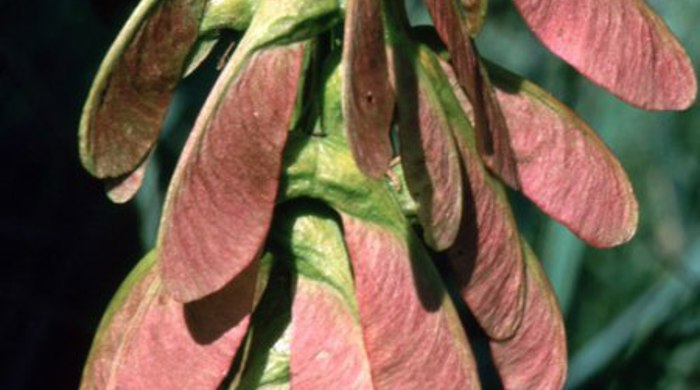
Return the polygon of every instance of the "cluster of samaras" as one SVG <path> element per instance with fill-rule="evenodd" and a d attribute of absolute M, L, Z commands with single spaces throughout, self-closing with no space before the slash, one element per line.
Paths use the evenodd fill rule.
<path fill-rule="evenodd" d="M 142 0 L 106 57 L 86 104 L 80 132 L 81 161 L 92 174 L 107 181 L 110 198 L 126 202 L 138 190 L 176 85 L 205 59 L 226 29 L 240 32 L 241 38 L 214 85 L 190 135 L 168 190 L 157 247 L 139 264 L 117 294 L 100 327 L 82 380 L 85 388 L 167 389 L 284 387 L 303 389 L 416 389 L 479 388 L 476 365 L 459 313 L 468 308 L 489 339 L 491 358 L 506 389 L 560 388 L 566 375 L 566 346 L 562 319 L 547 280 L 527 244 L 520 238 L 502 183 L 520 192 L 591 245 L 608 248 L 630 239 L 637 226 L 637 203 L 625 172 L 594 132 L 573 112 L 537 86 L 481 59 L 473 42 L 485 15 L 486 0 L 425 0 L 435 27 L 411 28 L 400 0 Z M 684 109 L 695 99 L 696 81 L 691 64 L 679 43 L 643 0 L 513 0 L 537 38 L 585 76 L 627 102 L 648 109 Z"/>

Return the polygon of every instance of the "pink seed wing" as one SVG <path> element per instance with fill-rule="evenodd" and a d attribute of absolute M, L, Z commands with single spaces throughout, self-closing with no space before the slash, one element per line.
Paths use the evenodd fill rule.
<path fill-rule="evenodd" d="M 399 115 L 399 131 L 401 150 L 401 162 L 409 190 L 418 205 L 417 215 L 424 229 L 424 238 L 429 246 L 438 251 L 445 250 L 454 243 L 459 228 L 462 215 L 463 188 L 460 157 L 448 121 L 435 93 L 428 81 L 414 66 L 408 55 L 413 55 L 413 51 L 403 52 L 399 46 L 393 50 L 396 73 L 398 79 L 397 88 Z"/>
<path fill-rule="evenodd" d="M 224 88 L 223 96 L 213 95 L 207 103 L 216 102 L 211 117 L 205 108 L 182 154 L 168 193 L 159 237 L 160 265 L 165 287 L 176 299 L 183 301 L 194 300 L 219 289 L 249 265 L 259 254 L 270 226 L 281 171 L 281 159 L 297 95 L 304 50 L 302 43 L 290 46 L 267 49 L 254 54 L 232 83 Z"/>
<path fill-rule="evenodd" d="M 452 86 L 453 93 L 442 102 L 450 111 L 450 118 L 454 123 L 452 127 L 459 148 L 465 171 L 464 213 L 459 233 L 452 248 L 447 252 L 462 296 L 484 330 L 492 339 L 506 339 L 513 335 L 521 321 L 525 290 L 524 267 L 517 226 L 502 185 L 492 177 L 483 166 L 475 147 L 475 136 L 467 117 L 468 100 L 457 82 L 456 77 L 450 66 L 445 63 L 425 62 L 426 68 L 437 74 L 444 72 L 440 82 Z"/>
<path fill-rule="evenodd" d="M 377 388 L 414 389 L 479 389 L 479 381 L 474 360 L 462 326 L 454 308 L 440 285 L 439 277 L 428 261 L 421 259 L 419 247 L 409 249 L 408 244 L 393 232 L 342 214 L 347 248 L 353 265 L 359 313 L 374 383 Z"/>
<path fill-rule="evenodd" d="M 623 168 L 603 142 L 587 124 L 566 106 L 535 85 L 502 72 L 504 77 L 498 77 L 497 95 L 507 119 L 521 183 L 521 191 L 546 213 L 566 226 L 580 238 L 597 247 L 611 247 L 627 241 L 635 234 L 638 220 L 638 206 L 632 187 Z"/>
<path fill-rule="evenodd" d="M 444 42 L 450 53 L 451 59 L 459 85 L 464 89 L 470 102 L 474 108 L 474 125 L 479 153 L 487 166 L 498 174 L 504 182 L 513 188 L 519 187 L 515 161 L 510 145 L 509 135 L 506 123 L 493 91 L 486 71 L 481 63 L 481 59 L 460 15 L 458 0 L 427 0 L 426 4 L 434 23 L 440 39 Z"/>
<path fill-rule="evenodd" d="M 155 254 L 150 254 L 136 269 L 120 289 L 101 324 L 84 370 L 81 389 L 94 389 L 215 388 L 226 376 L 234 356 L 246 332 L 252 307 L 258 268 L 255 263 L 219 292 L 201 300 L 184 305 L 167 296 L 154 263 Z"/>
<path fill-rule="evenodd" d="M 513 0 L 516 6 L 530 28 L 546 47 L 567 62 L 592 81 L 600 85 L 624 101 L 645 109 L 660 110 L 678 110 L 688 108 L 695 99 L 697 91 L 697 80 L 691 63 L 685 51 L 660 17 L 642 0 Z"/>
<path fill-rule="evenodd" d="M 372 380 L 361 328 L 356 318 L 338 293 L 320 283 L 300 276 L 295 290 L 292 315 L 291 384 L 293 389 L 330 389 L 341 385 L 349 389 L 373 389 Z"/>
<path fill-rule="evenodd" d="M 490 346 L 496 367 L 505 389 L 563 389 L 567 368 L 567 351 L 564 324 L 555 296 L 539 263 L 529 246 L 523 241 L 526 264 L 527 286 L 527 299 L 522 324 L 513 338 L 505 341 L 491 341 Z"/>

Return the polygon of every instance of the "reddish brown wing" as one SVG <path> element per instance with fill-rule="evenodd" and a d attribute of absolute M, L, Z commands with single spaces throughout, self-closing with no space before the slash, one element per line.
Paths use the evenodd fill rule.
<path fill-rule="evenodd" d="M 409 244 L 393 232 L 349 216 L 342 215 L 347 247 L 353 267 L 358 305 L 365 343 L 371 366 L 373 382 L 377 388 L 398 389 L 479 389 L 479 381 L 474 360 L 457 314 L 445 292 L 434 269 L 420 255 L 421 248 L 409 248 Z"/>
<path fill-rule="evenodd" d="M 428 68 L 438 75 L 436 79 L 447 85 L 444 89 L 448 91 L 443 97 L 443 106 L 448 110 L 448 116 L 453 123 L 452 127 L 459 149 L 465 171 L 464 200 L 464 212 L 459 233 L 453 247 L 447 252 L 462 296 L 487 334 L 493 339 L 506 339 L 512 336 L 520 324 L 525 296 L 524 266 L 517 227 L 502 185 L 491 176 L 483 166 L 475 148 L 475 135 L 463 108 L 467 104 L 467 98 L 458 85 L 452 68 L 446 63 L 436 64 L 434 60 Z"/>
<path fill-rule="evenodd" d="M 158 138 L 173 91 L 181 78 L 191 49 L 197 38 L 199 23 L 204 6 L 205 0 L 174 0 L 170 1 L 150 1 L 150 9 L 137 11 L 127 25 L 105 61 L 113 61 L 104 63 L 86 104 L 82 118 L 80 148 L 82 162 L 86 169 L 98 178 L 117 178 L 131 173 L 144 161 Z M 149 3 L 144 2 L 141 7 L 147 7 Z"/>
<path fill-rule="evenodd" d="M 596 247 L 610 247 L 628 241 L 636 231 L 638 219 L 638 205 L 631 185 L 623 168 L 603 142 L 587 124 L 566 106 L 535 85 L 501 70 L 494 74 L 494 79 L 497 83 L 497 95 L 506 116 L 511 136 L 512 147 L 516 157 L 518 173 L 521 180 L 521 191 L 546 213 L 562 223 L 583 240 Z"/>
<path fill-rule="evenodd" d="M 453 244 L 459 228 L 463 208 L 462 201 L 463 186 L 460 157 L 450 127 L 433 86 L 419 71 L 409 56 L 416 56 L 416 51 L 396 46 L 392 53 L 397 83 L 397 88 L 401 153 L 401 161 L 409 190 L 418 205 L 417 215 L 424 229 L 424 237 L 428 245 L 435 250 L 440 251 L 445 250 Z"/>
<path fill-rule="evenodd" d="M 135 170 L 121 177 L 114 179 L 107 179 L 105 185 L 108 197 L 115 203 L 125 203 L 134 197 L 142 185 L 151 156 L 150 154 Z"/>
<path fill-rule="evenodd" d="M 210 118 L 205 109 L 199 119 L 181 157 L 168 194 L 159 239 L 160 263 L 166 289 L 179 300 L 188 301 L 204 296 L 220 288 L 250 264 L 259 254 L 270 226 L 279 181 L 282 155 L 297 94 L 305 46 L 297 45 L 268 49 L 255 53 L 229 86 L 224 86 L 221 96 L 214 96 L 209 99 L 220 99 Z"/>
<path fill-rule="evenodd" d="M 469 100 L 474 108 L 474 125 L 476 132 L 478 149 L 482 158 L 490 168 L 499 175 L 504 182 L 513 188 L 519 188 L 519 182 L 513 153 L 510 147 L 510 139 L 505 120 L 492 90 L 488 76 L 484 68 L 481 64 L 479 55 L 473 42 L 469 36 L 456 0 L 427 0 L 426 4 L 434 23 L 438 34 L 449 50 L 452 63 L 460 85 L 466 92 Z"/>
<path fill-rule="evenodd" d="M 587 0 L 573 1 L 551 0 L 513 0 L 528 25 L 539 39 L 553 52 L 572 65 L 585 76 L 628 103 L 647 109 L 664 110 L 676 110 L 688 108 L 695 99 L 697 91 L 697 81 L 692 65 L 685 51 L 659 16 L 642 0 Z"/>
<path fill-rule="evenodd" d="M 81 389 L 152 389 L 175 388 L 216 388 L 226 376 L 235 354 L 245 335 L 253 305 L 258 266 L 254 264 L 218 293 L 199 301 L 184 305 L 170 298 L 163 289 L 162 283 L 152 258 L 146 258 L 126 281 L 110 306 L 98 332 L 84 370 Z"/>
<path fill-rule="evenodd" d="M 344 72 L 343 77 L 343 110 L 352 152 L 359 167 L 367 175 L 374 178 L 381 178 L 388 169 L 392 154 L 392 148 L 389 133 L 394 107 L 394 95 L 390 85 L 384 39 L 384 30 L 382 26 L 381 4 L 380 0 L 348 0 L 345 24 L 345 35 L 343 53 Z"/>
<path fill-rule="evenodd" d="M 496 367 L 505 389 L 563 389 L 567 368 L 567 350 L 564 323 L 555 296 L 539 263 L 529 246 L 523 241 L 526 264 L 527 286 L 527 299 L 525 305 L 525 314 L 521 325 L 514 337 L 505 341 L 492 341 L 490 346 Z"/>

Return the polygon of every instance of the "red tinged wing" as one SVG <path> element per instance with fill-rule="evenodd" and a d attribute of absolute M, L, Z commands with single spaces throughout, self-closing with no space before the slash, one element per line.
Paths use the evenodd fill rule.
<path fill-rule="evenodd" d="M 525 305 L 525 314 L 521 325 L 514 337 L 506 341 L 492 341 L 490 345 L 495 365 L 505 389 L 563 389 L 567 368 L 567 350 L 564 323 L 555 296 L 539 263 L 529 246 L 523 241 L 526 264 L 527 286 L 527 299 Z"/>
<path fill-rule="evenodd" d="M 447 252 L 456 282 L 462 296 L 482 328 L 491 338 L 500 340 L 510 338 L 516 331 L 522 318 L 525 295 L 525 285 L 522 254 L 518 242 L 518 231 L 504 191 L 497 182 L 479 167 L 475 167 L 473 156 L 465 156 L 465 164 L 470 175 L 468 181 L 468 192 L 465 197 L 465 211 L 463 222 L 454 245 Z"/>
<path fill-rule="evenodd" d="M 296 389 L 332 389 L 341 386 L 348 389 L 373 389 L 369 363 L 357 311 L 351 270 L 340 227 L 333 217 L 319 213 L 314 209 L 297 207 L 291 231 L 283 232 L 284 237 L 290 241 L 296 275 L 296 284 L 292 302 L 291 373 L 291 388 Z"/>
<path fill-rule="evenodd" d="M 115 203 L 126 203 L 134 197 L 142 185 L 151 156 L 150 154 L 135 170 L 121 177 L 114 179 L 107 179 L 105 184 L 108 198 Z"/>
<path fill-rule="evenodd" d="M 469 100 L 474 108 L 474 126 L 476 133 L 478 150 L 482 158 L 489 168 L 497 172 L 504 182 L 513 188 L 518 188 L 519 184 L 513 153 L 511 149 L 508 131 L 506 123 L 490 84 L 487 73 L 481 63 L 480 57 L 466 27 L 459 8 L 458 0 L 427 0 L 426 5 L 431 16 L 438 34 L 449 50 L 451 59 L 459 84 L 467 94 Z"/>
<path fill-rule="evenodd" d="M 253 305 L 258 266 L 256 262 L 218 293 L 188 304 L 182 304 L 168 297 L 163 288 L 162 282 L 155 266 L 155 254 L 151 253 L 143 260 L 126 280 L 115 297 L 100 325 L 84 370 L 81 389 L 154 389 L 177 388 L 216 388 L 226 376 L 238 347 L 245 335 Z"/>
<path fill-rule="evenodd" d="M 382 22 L 381 0 L 348 0 L 345 22 L 343 57 L 344 70 L 343 77 L 343 108 L 347 131 L 354 158 L 362 171 L 372 178 L 380 178 L 387 172 L 393 153 L 389 134 L 394 108 L 394 95 L 390 85 Z"/>
<path fill-rule="evenodd" d="M 394 232 L 343 214 L 343 221 L 346 243 L 353 267 L 357 300 L 366 348 L 370 360 L 373 382 L 376 387 L 382 389 L 479 389 L 479 381 L 471 351 L 457 314 L 442 286 L 438 276 L 418 245 L 409 249 L 408 243 Z"/>
<path fill-rule="evenodd" d="M 548 49 L 569 63 L 586 77 L 608 90 L 622 100 L 645 109 L 662 110 L 676 110 L 688 108 L 696 98 L 697 82 L 692 65 L 685 51 L 659 16 L 642 0 L 513 0 L 516 6 L 530 28 Z"/>
<path fill-rule="evenodd" d="M 361 330 L 356 318 L 339 295 L 327 287 L 305 278 L 299 278 L 294 297 L 293 309 L 291 364 L 291 384 L 293 389 L 331 389 L 340 386 L 350 389 L 372 389 L 373 385 Z"/>
<path fill-rule="evenodd" d="M 463 108 L 467 101 L 465 95 L 456 83 L 455 75 L 446 63 L 439 64 L 435 56 L 423 50 L 423 69 L 432 75 L 433 84 L 442 91 L 441 103 L 452 123 L 451 128 L 457 141 L 465 172 L 464 199 L 464 210 L 460 230 L 453 246 L 448 253 L 460 293 L 483 329 L 492 339 L 506 339 L 513 335 L 521 321 L 525 289 L 523 261 L 517 227 L 503 188 L 486 170 L 478 156 L 474 131 Z"/>
<path fill-rule="evenodd" d="M 624 170 L 615 157 L 590 127 L 566 106 L 535 85 L 493 66 L 497 95 L 507 119 L 521 183 L 521 191 L 546 213 L 562 223 L 583 240 L 597 247 L 611 247 L 627 241 L 635 234 L 638 220 L 638 206 L 632 187 Z"/>
<path fill-rule="evenodd" d="M 100 178 L 117 178 L 131 173 L 144 161 L 156 142 L 173 92 L 183 74 L 190 51 L 197 39 L 199 24 L 205 4 L 205 0 L 145 0 L 139 6 L 125 26 L 104 61 L 86 102 L 80 128 L 80 154 L 83 164 L 90 173 Z"/>
<path fill-rule="evenodd" d="M 440 251 L 447 249 L 454 243 L 459 228 L 462 215 L 462 176 L 460 159 L 447 118 L 429 81 L 416 69 L 413 61 L 407 56 L 415 56 L 415 50 L 403 50 L 399 45 L 393 49 L 394 58 L 399 112 L 399 131 L 401 150 L 401 161 L 409 191 L 418 204 L 417 215 L 424 229 L 424 238 L 427 244 L 435 250 Z"/>
<path fill-rule="evenodd" d="M 212 110 L 204 109 L 184 150 L 170 186 L 162 220 L 159 240 L 160 266 L 166 289 L 177 299 L 183 301 L 194 300 L 219 289 L 249 265 L 260 253 L 271 222 L 281 168 L 281 159 L 297 94 L 304 53 L 304 45 L 296 45 L 262 50 L 253 56 L 228 86 L 227 76 L 222 76 L 207 104 Z M 225 73 L 232 71 L 236 64 L 230 64 Z"/>

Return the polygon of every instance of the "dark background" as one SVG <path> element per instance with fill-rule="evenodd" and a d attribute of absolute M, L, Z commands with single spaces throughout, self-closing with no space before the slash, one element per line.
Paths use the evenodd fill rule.
<path fill-rule="evenodd" d="M 138 218 L 134 206 L 113 206 L 104 195 L 101 184 L 90 178 L 80 166 L 77 151 L 77 128 L 83 102 L 100 60 L 136 1 L 75 0 L 71 1 L 0 1 L 0 168 L 0 385 L 0 389 L 66 389 L 77 388 L 82 366 L 102 311 L 122 279 L 141 254 L 138 232 Z"/>
<path fill-rule="evenodd" d="M 214 72 L 184 83 L 177 95 L 164 136 L 166 140 L 149 172 L 146 184 L 135 201 L 127 205 L 113 205 L 104 195 L 102 185 L 82 170 L 77 157 L 77 129 L 83 101 L 103 55 L 136 2 L 132 0 L 88 0 L 27 2 L 0 0 L 0 255 L 0 389 L 76 389 L 87 352 L 102 311 L 127 272 L 152 243 L 162 191 L 190 119 Z M 637 238 L 622 247 L 606 251 L 588 249 L 564 229 L 513 193 L 519 224 L 538 253 L 557 292 L 567 322 L 570 356 L 570 388 L 700 388 L 700 123 L 699 105 L 684 113 L 648 113 L 627 106 L 577 75 L 571 68 L 545 51 L 527 30 L 508 0 L 491 0 L 489 21 L 478 43 L 484 55 L 537 82 L 579 112 L 603 137 L 628 171 L 639 199 L 641 220 Z M 649 2 L 665 17 L 697 65 L 700 61 L 700 36 L 694 28 L 700 18 L 700 3 L 692 0 L 656 1 Z M 409 0 L 410 16 L 418 23 L 428 21 L 416 1 Z"/>

